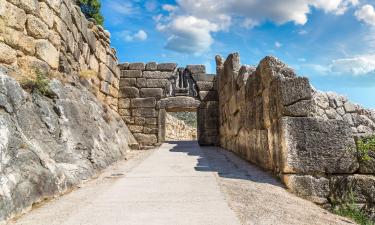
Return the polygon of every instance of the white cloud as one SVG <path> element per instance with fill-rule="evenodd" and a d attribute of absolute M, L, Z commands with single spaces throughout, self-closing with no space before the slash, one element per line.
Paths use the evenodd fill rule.
<path fill-rule="evenodd" d="M 360 21 L 362 21 L 368 24 L 375 26 L 375 11 L 373 6 L 368 4 L 363 6 L 355 12 L 355 14 L 356 18 Z"/>
<path fill-rule="evenodd" d="M 177 17 L 167 25 L 163 25 L 159 24 L 157 27 L 158 31 L 166 32 L 170 35 L 167 43 L 166 48 L 180 52 L 191 53 L 201 53 L 207 50 L 213 44 L 213 39 L 210 33 L 218 31 L 219 29 L 217 25 L 207 20 L 203 19 L 199 19 L 195 17 L 191 16 L 180 16 Z"/>
<path fill-rule="evenodd" d="M 168 4 L 166 4 L 162 6 L 163 10 L 170 12 L 174 11 L 178 8 L 176 6 Z"/>
<path fill-rule="evenodd" d="M 139 31 L 131 35 L 129 31 L 124 31 L 116 33 L 115 35 L 119 37 L 125 41 L 127 42 L 138 41 L 143 41 L 147 40 L 148 36 L 146 32 L 143 30 L 139 30 Z"/>
<path fill-rule="evenodd" d="M 128 1 L 119 2 L 115 1 L 110 1 L 108 2 L 107 3 L 109 8 L 115 12 L 126 16 L 133 15 L 139 13 L 139 8 L 133 5 L 132 2 Z"/>
<path fill-rule="evenodd" d="M 157 7 L 158 5 L 156 1 L 152 0 L 151 1 L 147 1 L 145 4 L 145 7 L 148 12 L 150 12 L 154 11 Z"/>
<path fill-rule="evenodd" d="M 332 13 L 338 15 L 343 14 L 348 8 L 358 4 L 358 0 L 257 0 L 177 0 L 177 5 L 163 5 L 163 9 L 169 12 L 169 15 L 165 17 L 166 19 L 162 21 L 158 20 L 157 28 L 161 31 L 166 32 L 169 36 L 167 46 L 170 49 L 177 51 L 187 51 L 192 52 L 197 51 L 202 52 L 209 49 L 213 42 L 212 33 L 220 31 L 227 31 L 235 23 L 248 29 L 261 24 L 266 21 L 271 21 L 277 24 L 283 24 L 288 22 L 292 22 L 298 25 L 303 25 L 307 22 L 310 11 L 313 7 L 324 11 L 327 13 Z M 197 21 L 202 22 L 202 26 Z M 187 27 L 178 27 L 182 25 Z M 188 29 L 192 29 L 191 33 Z"/>
<path fill-rule="evenodd" d="M 280 42 L 276 41 L 275 43 L 275 47 L 278 48 L 282 47 L 282 44 Z"/>
<path fill-rule="evenodd" d="M 346 58 L 334 60 L 330 66 L 330 70 L 334 73 L 341 74 L 347 74 L 355 76 L 359 76 L 363 75 L 374 74 L 375 72 L 375 55 L 360 55 L 362 56 L 357 56 L 350 58 Z"/>

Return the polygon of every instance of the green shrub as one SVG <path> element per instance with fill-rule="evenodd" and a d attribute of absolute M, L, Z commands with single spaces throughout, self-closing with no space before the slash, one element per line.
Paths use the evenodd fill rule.
<path fill-rule="evenodd" d="M 20 83 L 23 88 L 32 92 L 36 92 L 42 95 L 49 96 L 51 92 L 49 86 L 50 79 L 49 78 L 48 74 L 39 70 L 36 70 L 35 72 L 35 76 L 31 76 L 26 78 L 21 81 L 20 82 Z"/>
<path fill-rule="evenodd" d="M 369 219 L 369 218 L 364 211 L 359 208 L 355 203 L 355 197 L 352 191 L 350 191 L 347 197 L 344 202 L 343 202 L 338 205 L 336 205 L 333 211 L 335 214 L 352 219 L 353 220 L 357 223 L 361 225 L 375 225 L 375 223 Z"/>
<path fill-rule="evenodd" d="M 371 160 L 371 158 L 369 154 L 371 151 L 375 151 L 375 135 L 370 137 L 358 139 L 356 145 L 357 143 L 357 148 L 359 156 L 362 161 L 367 161 Z"/>
<path fill-rule="evenodd" d="M 90 18 L 94 18 L 98 25 L 103 25 L 104 21 L 104 19 L 100 11 L 101 7 L 101 5 L 100 0 L 77 0 L 77 3 L 85 17 L 89 19 Z"/>

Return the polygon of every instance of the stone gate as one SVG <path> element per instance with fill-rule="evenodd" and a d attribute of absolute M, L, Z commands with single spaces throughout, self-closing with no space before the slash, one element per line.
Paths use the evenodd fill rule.
<path fill-rule="evenodd" d="M 205 66 L 201 65 L 189 65 L 185 68 L 177 68 L 177 64 L 173 63 L 166 63 L 158 64 L 153 62 L 151 63 L 125 63 L 120 65 L 121 72 L 119 98 L 119 112 L 142 148 L 154 147 L 165 141 L 165 120 L 167 112 L 192 111 L 197 112 L 198 136 L 198 141 L 200 145 L 216 145 L 218 133 L 218 99 L 215 75 L 206 74 Z"/>

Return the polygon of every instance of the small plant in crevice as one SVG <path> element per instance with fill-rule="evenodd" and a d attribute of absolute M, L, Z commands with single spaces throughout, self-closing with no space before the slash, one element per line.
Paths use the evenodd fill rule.
<path fill-rule="evenodd" d="M 351 189 L 348 193 L 346 198 L 341 202 L 335 205 L 333 209 L 333 212 L 338 215 L 349 218 L 353 220 L 357 223 L 361 225 L 375 225 L 375 224 L 366 214 L 355 202 L 356 202 L 356 198 L 352 190 Z"/>
<path fill-rule="evenodd" d="M 26 90 L 30 91 L 31 92 L 36 92 L 42 95 L 47 96 L 51 96 L 51 91 L 49 85 L 50 80 L 47 72 L 44 72 L 40 70 L 35 70 L 35 76 L 31 76 L 23 79 L 23 80 L 20 81 L 20 85 Z"/>
<path fill-rule="evenodd" d="M 372 136 L 364 138 L 359 138 L 356 142 L 358 154 L 360 160 L 366 162 L 371 160 L 370 153 L 375 151 L 375 135 Z"/>

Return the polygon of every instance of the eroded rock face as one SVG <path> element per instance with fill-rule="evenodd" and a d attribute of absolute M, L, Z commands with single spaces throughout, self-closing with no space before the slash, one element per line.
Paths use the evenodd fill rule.
<path fill-rule="evenodd" d="M 64 86 L 58 81 L 54 80 L 49 84 L 53 99 L 35 93 L 31 94 L 24 91 L 14 79 L 0 73 L 0 135 L 0 222 L 8 218 L 18 214 L 30 208 L 32 204 L 63 193 L 78 185 L 83 181 L 89 179 L 101 170 L 114 162 L 125 158 L 126 154 L 129 149 L 128 145 L 136 142 L 119 115 L 97 101 L 93 95 L 84 88 L 79 86 Z"/>
<path fill-rule="evenodd" d="M 187 124 L 183 121 L 175 117 L 168 113 L 166 115 L 166 140 L 169 141 L 175 141 L 192 140 L 196 140 L 197 138 L 197 129 Z"/>

